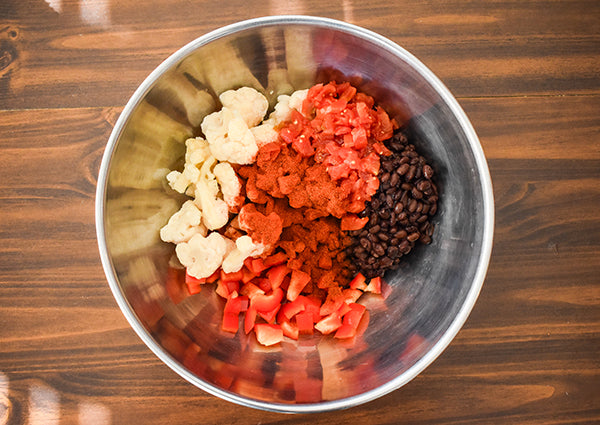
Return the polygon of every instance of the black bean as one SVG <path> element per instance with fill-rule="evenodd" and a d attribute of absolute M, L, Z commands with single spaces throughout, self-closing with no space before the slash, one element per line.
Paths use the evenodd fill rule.
<path fill-rule="evenodd" d="M 424 176 L 428 179 L 431 179 L 433 176 L 433 170 L 429 165 L 425 165 L 423 168 L 423 172 Z"/>
<path fill-rule="evenodd" d="M 406 158 L 402 158 L 408 160 L 402 164 L 397 170 L 396 173 L 402 176 L 406 174 L 409 170 L 410 167 L 408 163 L 409 160 Z"/>
<path fill-rule="evenodd" d="M 376 225 L 371 227 L 368 230 L 368 232 L 374 234 L 380 231 L 381 227 L 382 226 Z"/>
<path fill-rule="evenodd" d="M 384 255 L 385 254 L 385 250 L 381 244 L 375 244 L 373 247 L 373 252 L 379 256 L 379 257 Z"/>
<path fill-rule="evenodd" d="M 386 234 L 382 232 L 381 232 L 377 234 L 379 240 L 387 242 L 390 238 L 389 235 Z"/>
<path fill-rule="evenodd" d="M 409 235 L 408 234 L 407 240 L 410 242 L 414 242 L 419 239 L 420 235 L 418 232 L 416 232 Z"/>
<path fill-rule="evenodd" d="M 404 209 L 404 205 L 403 204 L 399 202 L 394 207 L 394 213 L 399 214 Z"/>
<path fill-rule="evenodd" d="M 397 173 L 393 173 L 390 179 L 390 185 L 391 187 L 395 187 L 398 183 L 400 181 L 400 177 Z"/>
<path fill-rule="evenodd" d="M 411 214 L 412 213 L 416 210 L 417 206 L 417 200 L 413 199 L 412 199 L 408 205 L 408 210 Z"/>
<path fill-rule="evenodd" d="M 371 242 L 366 238 L 361 238 L 359 242 L 360 242 L 360 244 L 365 250 L 369 250 L 371 246 Z"/>
<path fill-rule="evenodd" d="M 389 181 L 390 179 L 390 174 L 391 173 L 387 172 L 383 174 L 379 179 L 381 183 L 385 183 Z"/>

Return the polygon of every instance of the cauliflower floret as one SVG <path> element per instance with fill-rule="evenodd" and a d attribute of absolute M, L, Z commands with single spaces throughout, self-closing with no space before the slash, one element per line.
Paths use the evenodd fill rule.
<path fill-rule="evenodd" d="M 219 112 L 215 112 L 205 117 L 201 125 L 203 131 L 209 144 L 210 150 L 213 156 L 221 161 L 226 161 L 239 164 L 249 164 L 253 162 L 258 151 L 258 147 L 254 137 L 248 126 L 240 113 L 236 110 L 224 106 Z"/>
<path fill-rule="evenodd" d="M 240 199 L 241 185 L 240 181 L 231 165 L 226 162 L 222 162 L 215 165 L 213 169 L 213 172 L 219 184 L 223 198 L 228 207 L 234 209 L 241 203 L 242 199 Z"/>
<path fill-rule="evenodd" d="M 261 244 L 255 244 L 249 235 L 245 235 L 236 239 L 235 247 L 225 258 L 222 264 L 222 268 L 225 273 L 230 273 L 239 271 L 242 267 L 246 258 L 251 257 L 255 257 L 261 254 L 265 251 L 265 247 Z"/>
<path fill-rule="evenodd" d="M 221 265 L 228 248 L 227 240 L 217 232 L 212 232 L 206 237 L 199 234 L 194 235 L 189 241 L 181 243 L 176 246 L 176 253 L 182 265 L 186 267 L 188 274 L 199 279 L 208 277 L 214 273 Z"/>
<path fill-rule="evenodd" d="M 238 111 L 248 127 L 253 127 L 261 122 L 265 115 L 269 106 L 266 97 L 256 90 L 249 87 L 243 87 L 236 90 L 230 90 L 226 91 L 219 96 L 219 98 L 223 106 Z"/>
<path fill-rule="evenodd" d="M 205 226 L 201 223 L 202 215 L 201 213 L 192 200 L 184 202 L 180 210 L 173 214 L 166 225 L 160 229 L 160 233 L 161 239 L 166 242 L 179 243 L 187 241 L 196 234 L 200 234 L 205 237 L 207 231 Z"/>
<path fill-rule="evenodd" d="M 201 165 L 210 155 L 210 151 L 208 142 L 200 137 L 195 138 L 191 138 L 186 141 L 186 151 L 185 158 L 186 164 L 189 163 L 196 166 Z"/>
<path fill-rule="evenodd" d="M 250 129 L 252 133 L 255 138 L 255 141 L 259 149 L 260 148 L 269 143 L 276 142 L 278 138 L 278 132 L 274 128 L 275 124 L 274 120 L 270 119 L 265 121 L 260 125 L 256 126 Z"/>
<path fill-rule="evenodd" d="M 273 121 L 273 126 L 277 126 L 280 123 L 291 120 L 291 113 L 293 109 L 300 111 L 302 111 L 302 105 L 308 93 L 308 89 L 296 91 L 290 95 L 282 95 L 278 96 L 278 101 L 268 119 Z"/>
<path fill-rule="evenodd" d="M 200 177 L 196 184 L 195 195 L 195 202 L 203 214 L 203 223 L 207 228 L 212 230 L 221 228 L 229 221 L 229 213 L 227 204 L 223 200 L 218 198 L 219 187 L 214 175 L 211 170 L 216 161 L 215 157 L 211 157 L 204 162 L 200 172 Z"/>

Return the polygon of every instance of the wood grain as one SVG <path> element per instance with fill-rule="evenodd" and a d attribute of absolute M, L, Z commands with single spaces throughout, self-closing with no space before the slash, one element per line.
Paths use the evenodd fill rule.
<path fill-rule="evenodd" d="M 180 0 L 151 1 L 143 6 L 132 0 L 87 2 L 106 9 L 95 16 L 78 1 L 9 0 L 0 4 L 0 370 L 0 423 L 123 424 L 255 423 L 324 424 L 355 423 L 392 424 L 584 424 L 600 422 L 600 124 L 600 32 L 600 3 L 593 1 L 434 1 L 428 2 L 280 1 L 185 2 Z M 447 350 L 426 370 L 406 386 L 365 405 L 339 412 L 291 416 L 253 410 L 225 402 L 188 384 L 151 353 L 131 329 L 114 301 L 100 265 L 94 225 L 94 198 L 98 169 L 108 136 L 124 103 L 146 75 L 178 47 L 210 30 L 239 19 L 282 12 L 329 16 L 358 24 L 392 38 L 423 60 L 452 90 L 470 118 L 486 152 L 494 186 L 496 225 L 492 258 L 483 290 L 466 324 Z"/>

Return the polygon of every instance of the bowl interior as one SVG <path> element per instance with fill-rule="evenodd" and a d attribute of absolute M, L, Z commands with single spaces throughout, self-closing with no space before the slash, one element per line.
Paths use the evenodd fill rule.
<path fill-rule="evenodd" d="M 172 56 L 146 80 L 130 101 L 115 128 L 104 159 L 99 182 L 99 240 L 107 276 L 119 305 L 140 337 L 163 360 L 186 379 L 205 390 L 232 401 L 259 408 L 286 411 L 312 411 L 346 407 L 372 399 L 408 382 L 443 350 L 465 320 L 482 284 L 491 244 L 491 189 L 486 167 L 478 142 L 460 108 L 424 66 L 401 48 L 369 32 L 337 22 L 308 18 L 268 19 L 225 28 L 198 39 Z M 186 137 L 199 134 L 199 124 L 205 115 L 219 108 L 218 95 L 228 89 L 247 85 L 262 91 L 274 105 L 278 95 L 333 79 L 349 81 L 376 99 L 398 122 L 406 122 L 418 148 L 435 167 L 440 199 L 432 245 L 417 247 L 397 271 L 384 276 L 392 289 L 386 301 L 374 296 L 367 300 L 371 320 L 363 337 L 352 345 L 326 338 L 305 338 L 298 342 L 288 341 L 267 350 L 241 332 L 235 337 L 220 330 L 220 299 L 209 289 L 174 305 L 166 286 L 168 265 L 174 254 L 174 246 L 160 241 L 159 230 L 183 200 L 164 184 L 167 171 L 181 168 Z"/>

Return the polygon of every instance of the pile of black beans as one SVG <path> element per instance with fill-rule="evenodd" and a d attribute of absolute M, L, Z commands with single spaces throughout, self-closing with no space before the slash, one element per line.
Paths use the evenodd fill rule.
<path fill-rule="evenodd" d="M 403 256 L 409 253 L 418 241 L 429 245 L 434 229 L 431 218 L 437 212 L 438 190 L 432 179 L 435 172 L 424 158 L 416 152 L 414 145 L 410 144 L 406 132 L 398 131 L 385 145 L 393 154 L 380 157 L 380 170 L 378 176 L 380 186 L 359 216 L 370 218 L 364 229 L 348 232 L 352 239 L 352 243 L 346 250 L 346 256 L 353 264 L 354 272 L 360 272 L 368 278 L 382 276 L 388 270 L 397 268 Z"/>

